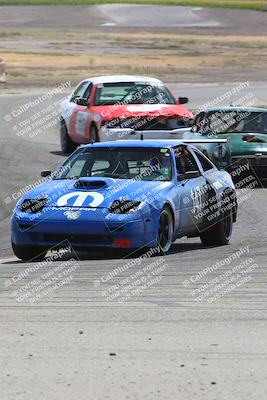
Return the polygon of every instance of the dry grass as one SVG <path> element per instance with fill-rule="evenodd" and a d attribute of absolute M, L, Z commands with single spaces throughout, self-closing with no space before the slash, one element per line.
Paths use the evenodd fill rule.
<path fill-rule="evenodd" d="M 246 73 L 247 79 L 255 79 L 259 70 L 264 72 L 266 68 L 267 52 L 266 37 L 223 36 L 193 35 L 145 33 L 114 33 L 110 35 L 102 34 L 86 34 L 73 32 L 68 34 L 67 39 L 64 33 L 57 35 L 56 39 L 51 40 L 51 34 L 46 37 L 44 33 L 40 34 L 34 33 L 25 35 L 30 41 L 32 47 L 28 46 L 28 52 L 21 52 L 23 37 L 14 37 L 17 47 L 0 52 L 0 58 L 4 59 L 7 63 L 9 78 L 8 82 L 17 85 L 36 85 L 45 86 L 68 79 L 75 83 L 85 77 L 96 75 L 129 73 L 134 74 L 147 74 L 171 81 L 223 81 L 227 75 L 227 80 L 240 80 Z M 86 50 L 90 48 L 90 56 Z"/>

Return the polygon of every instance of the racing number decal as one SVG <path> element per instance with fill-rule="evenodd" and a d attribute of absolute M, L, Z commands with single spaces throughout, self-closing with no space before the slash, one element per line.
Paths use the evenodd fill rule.
<path fill-rule="evenodd" d="M 78 111 L 76 117 L 76 121 L 75 128 L 76 134 L 83 136 L 85 135 L 86 122 L 87 122 L 88 117 L 88 113 L 83 111 Z"/>
<path fill-rule="evenodd" d="M 201 211 L 202 203 L 202 192 L 200 187 L 198 186 L 191 191 L 191 197 L 193 201 L 193 207 L 192 211 L 194 215 Z"/>
<path fill-rule="evenodd" d="M 104 196 L 102 194 L 95 192 L 77 192 L 79 191 L 75 192 L 68 193 L 64 195 L 57 200 L 57 205 L 60 206 L 66 206 L 81 207 L 86 203 L 88 203 L 86 201 L 89 197 L 94 198 L 87 204 L 85 204 L 89 207 L 96 207 L 100 205 L 104 200 Z M 68 200 L 72 199 L 72 201 Z"/>

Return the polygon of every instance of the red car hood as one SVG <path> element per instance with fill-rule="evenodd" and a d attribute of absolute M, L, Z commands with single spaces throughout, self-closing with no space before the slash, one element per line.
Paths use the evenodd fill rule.
<path fill-rule="evenodd" d="M 146 116 L 155 117 L 185 117 L 190 119 L 194 118 L 191 112 L 187 110 L 184 106 L 180 105 L 156 104 L 137 104 L 119 105 L 115 105 L 103 106 L 95 106 L 91 107 L 91 110 L 102 116 L 103 120 L 110 121 L 116 118 L 144 117 Z"/>

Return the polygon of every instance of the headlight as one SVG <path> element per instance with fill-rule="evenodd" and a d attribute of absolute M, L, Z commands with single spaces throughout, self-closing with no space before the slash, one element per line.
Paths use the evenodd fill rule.
<path fill-rule="evenodd" d="M 43 209 L 47 202 L 47 198 L 40 198 L 36 199 L 25 199 L 19 206 L 20 211 L 25 212 L 37 213 L 41 211 Z"/>
<path fill-rule="evenodd" d="M 109 208 L 109 211 L 114 214 L 127 214 L 132 213 L 137 209 L 140 204 L 140 201 L 132 200 L 115 200 L 111 205 Z"/>
<path fill-rule="evenodd" d="M 226 154 L 226 152 L 225 147 L 218 145 L 213 149 L 213 153 L 212 151 L 214 157 L 217 158 L 224 158 Z"/>

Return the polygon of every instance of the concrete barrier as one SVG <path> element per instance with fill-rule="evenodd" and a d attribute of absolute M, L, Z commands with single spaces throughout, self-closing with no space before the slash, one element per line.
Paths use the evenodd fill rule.
<path fill-rule="evenodd" d="M 2 60 L 0 58 L 0 82 L 6 82 L 6 63 Z"/>

